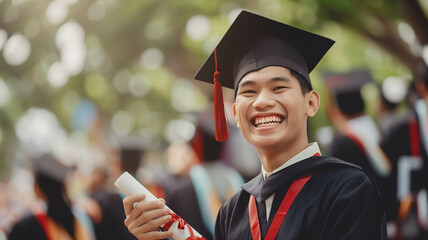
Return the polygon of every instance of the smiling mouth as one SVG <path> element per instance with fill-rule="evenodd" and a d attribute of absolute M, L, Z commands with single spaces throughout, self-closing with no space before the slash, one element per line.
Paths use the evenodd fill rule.
<path fill-rule="evenodd" d="M 272 126 L 280 124 L 284 121 L 285 118 L 281 116 L 277 115 L 271 115 L 269 116 L 263 116 L 255 117 L 252 121 L 252 122 L 255 127 L 259 127 Z"/>

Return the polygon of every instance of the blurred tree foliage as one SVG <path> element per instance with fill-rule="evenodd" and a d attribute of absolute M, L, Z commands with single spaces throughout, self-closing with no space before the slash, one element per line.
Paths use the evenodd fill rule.
<path fill-rule="evenodd" d="M 165 127 L 170 120 L 182 117 L 184 113 L 208 107 L 211 86 L 189 81 L 191 85 L 186 85 L 182 82 L 190 80 L 229 26 L 234 10 L 244 8 L 292 25 L 327 36 L 338 41 L 312 76 L 314 84 L 323 94 L 324 89 L 319 72 L 328 69 L 339 71 L 360 67 L 368 68 L 379 82 L 389 75 L 411 76 L 419 60 L 414 45 L 413 51 L 398 33 L 398 24 L 403 23 L 412 28 L 416 36 L 419 47 L 428 44 L 428 24 L 425 12 L 427 1 L 397 0 L 269 0 L 234 1 L 166 0 L 161 1 L 145 0 L 89 0 L 85 1 L 71 0 L 0 0 L 0 28 L 6 31 L 8 38 L 19 32 L 29 40 L 31 47 L 30 57 L 22 64 L 13 67 L 0 56 L 0 75 L 10 91 L 11 99 L 0 108 L 0 163 L 8 162 L 20 148 L 15 126 L 19 118 L 31 107 L 39 107 L 53 112 L 67 132 L 84 131 L 87 135 L 88 141 L 100 143 L 110 135 L 117 136 L 117 132 L 112 131 L 112 122 L 118 112 L 125 111 L 134 119 L 130 130 L 122 132 L 123 135 L 140 134 L 146 137 L 159 148 L 165 143 Z M 64 85 L 55 87 L 48 81 L 47 74 L 52 64 L 62 59 L 55 40 L 58 30 L 66 23 L 78 23 L 85 32 L 84 42 L 86 53 L 84 68 L 77 74 L 70 76 Z M 177 99 L 173 98 L 178 82 L 186 86 L 197 85 L 194 101 L 201 104 L 182 110 L 175 106 Z M 83 101 L 89 101 L 96 107 L 96 117 L 83 129 L 72 123 Z M 209 20 L 209 33 L 197 39 L 189 37 L 189 19 L 199 14 Z M 63 4 L 67 10 L 63 19 L 53 23 L 49 18 L 48 10 L 54 2 Z M 145 53 L 151 49 L 161 53 L 162 60 L 160 66 L 150 67 L 151 58 L 144 60 Z M 315 122 L 311 123 L 313 128 L 330 124 L 322 112 Z M 143 84 L 142 92 L 132 92 L 137 88 L 135 84 Z M 60 7 L 53 14 L 61 14 Z M 5 51 L 0 42 L 0 53 Z"/>

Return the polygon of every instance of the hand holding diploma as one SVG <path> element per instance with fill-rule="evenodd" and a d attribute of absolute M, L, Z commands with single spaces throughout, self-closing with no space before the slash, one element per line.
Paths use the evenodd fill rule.
<path fill-rule="evenodd" d="M 159 200 L 152 194 L 134 178 L 129 173 L 125 172 L 119 177 L 115 183 L 116 186 L 129 196 L 123 200 L 126 217 L 125 224 L 131 233 L 139 239 L 164 239 L 170 237 L 172 237 L 177 240 L 206 240 L 197 231 L 192 228 L 181 218 L 169 209 L 165 204 L 163 200 Z M 157 230 L 160 226 L 167 232 L 161 232 Z"/>
<path fill-rule="evenodd" d="M 148 201 L 143 201 L 147 198 L 145 194 L 132 194 L 125 198 L 123 202 L 126 217 L 125 224 L 130 232 L 136 237 L 140 240 L 165 239 L 173 236 L 173 233 L 169 231 L 163 232 L 158 231 L 158 227 L 163 225 L 171 220 L 172 216 L 168 215 L 170 209 L 164 208 L 165 204 L 162 200 Z M 135 207 L 133 205 L 138 202 Z"/>

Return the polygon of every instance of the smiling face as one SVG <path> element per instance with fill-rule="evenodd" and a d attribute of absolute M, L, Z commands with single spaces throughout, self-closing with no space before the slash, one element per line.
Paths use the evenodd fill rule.
<path fill-rule="evenodd" d="M 313 117 L 318 110 L 319 102 L 319 94 L 313 90 L 303 95 L 299 82 L 290 72 L 287 68 L 275 66 L 269 66 L 253 72 L 249 73 L 243 77 L 238 86 L 236 101 L 233 106 L 233 111 L 237 124 L 247 141 L 254 145 L 258 150 L 289 151 L 297 150 L 297 153 L 305 148 L 308 144 L 307 135 L 307 117 Z"/>

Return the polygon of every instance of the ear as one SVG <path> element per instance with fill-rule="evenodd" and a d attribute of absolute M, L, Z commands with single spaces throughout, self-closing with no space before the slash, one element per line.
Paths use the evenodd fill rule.
<path fill-rule="evenodd" d="M 239 123 L 238 118 L 236 112 L 236 103 L 233 103 L 232 108 L 235 121 L 238 128 L 239 128 Z"/>
<path fill-rule="evenodd" d="M 306 94 L 306 110 L 305 112 L 306 116 L 311 117 L 315 116 L 319 108 L 320 98 L 319 94 L 314 90 L 313 90 Z"/>

